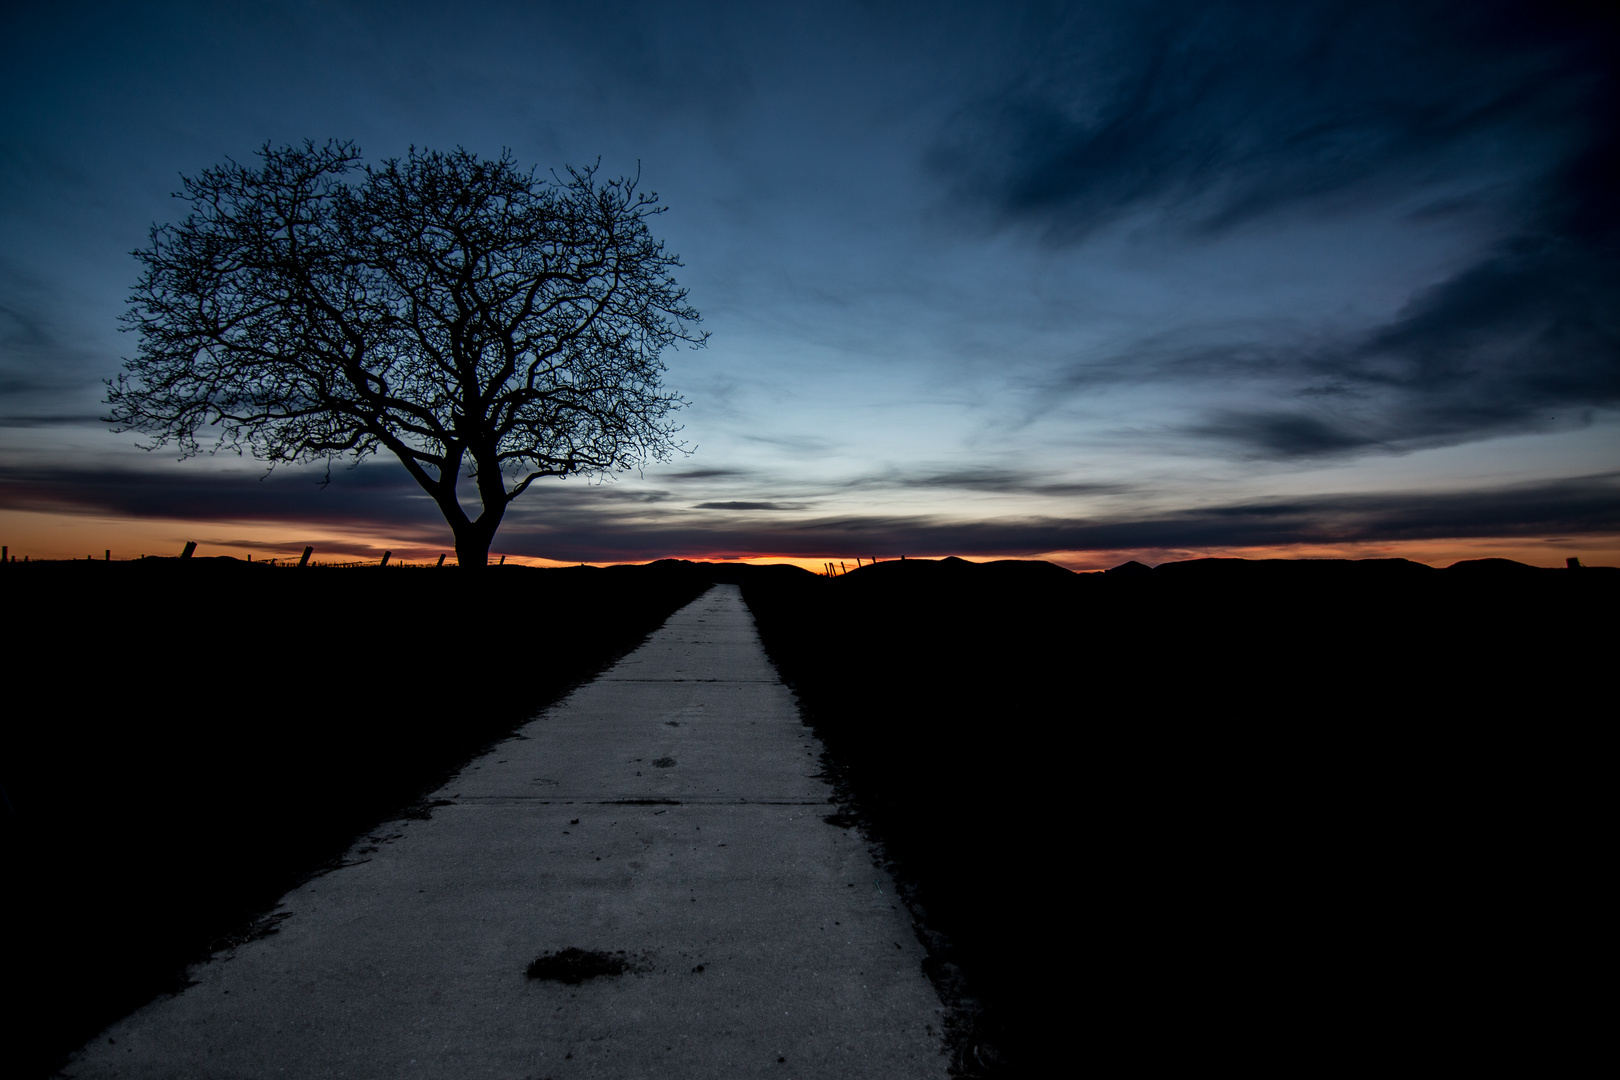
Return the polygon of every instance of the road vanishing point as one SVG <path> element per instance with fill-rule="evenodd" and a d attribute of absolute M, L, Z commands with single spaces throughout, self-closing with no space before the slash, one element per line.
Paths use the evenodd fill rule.
<path fill-rule="evenodd" d="M 675 614 L 638 649 L 471 764 L 437 794 L 431 819 L 393 821 L 351 849 L 342 866 L 291 891 L 262 926 L 276 929 L 191 969 L 192 984 L 112 1025 L 79 1051 L 63 1071 L 75 1078 L 528 1078 L 945 1078 L 944 1009 L 920 966 L 924 956 L 909 914 L 858 832 L 825 821 L 833 809 L 817 743 L 769 661 L 737 586 L 717 586 Z"/>

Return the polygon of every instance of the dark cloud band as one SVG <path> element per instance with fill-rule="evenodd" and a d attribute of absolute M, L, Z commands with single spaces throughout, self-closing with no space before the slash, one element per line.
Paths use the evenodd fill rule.
<path fill-rule="evenodd" d="M 649 520 L 639 502 L 605 497 L 601 487 L 557 485 L 510 517 L 499 544 L 505 552 L 572 561 L 639 561 L 669 556 L 734 554 L 815 555 L 838 550 L 874 555 L 1027 555 L 1050 551 L 1196 549 L 1479 538 L 1620 535 L 1620 471 L 1535 484 L 1444 494 L 1402 493 L 1330 495 L 1301 499 L 1258 500 L 1168 514 L 1083 519 L 1040 517 L 963 521 L 934 516 L 757 517 L 746 503 L 734 518 L 666 513 Z M 383 469 L 355 470 L 321 490 L 305 475 L 256 480 L 216 476 L 179 480 L 161 475 L 84 473 L 65 470 L 0 471 L 0 508 L 217 522 L 248 521 L 294 529 L 300 523 L 367 534 L 390 533 L 425 545 L 444 544 L 445 529 L 433 506 Z"/>

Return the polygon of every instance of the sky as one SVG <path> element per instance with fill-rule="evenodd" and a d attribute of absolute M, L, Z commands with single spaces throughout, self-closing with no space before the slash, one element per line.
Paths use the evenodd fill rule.
<path fill-rule="evenodd" d="M 823 560 L 900 557 L 1046 558 L 1077 569 L 1208 556 L 1510 558 L 1541 565 L 1620 562 L 1620 30 L 1599 5 L 1358 3 L 639 4 L 184 3 L 7 5 L 0 34 L 0 542 L 34 558 L 171 554 L 193 539 L 203 554 L 285 558 L 312 544 L 328 559 L 429 559 L 452 549 L 449 527 L 397 462 L 376 457 L 357 467 L 275 468 L 231 453 L 180 460 L 104 423 L 106 385 L 137 345 L 119 326 L 151 226 L 183 217 L 179 179 L 270 145 L 353 139 L 369 161 L 455 146 L 546 170 L 600 163 L 604 175 L 637 174 L 669 209 L 654 221 L 710 337 L 705 348 L 670 350 L 665 384 L 683 394 L 683 455 L 608 480 L 540 480 L 510 507 L 493 552 L 533 564 L 640 561 L 664 557 Z"/>

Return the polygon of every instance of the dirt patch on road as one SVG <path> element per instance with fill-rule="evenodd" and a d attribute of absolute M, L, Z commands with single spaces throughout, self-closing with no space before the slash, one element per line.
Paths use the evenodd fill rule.
<path fill-rule="evenodd" d="M 570 985 L 578 985 L 588 979 L 600 977 L 621 975 L 630 969 L 630 962 L 622 950 L 614 953 L 570 947 L 556 952 L 544 954 L 533 961 L 527 968 L 528 978 L 559 982 Z"/>

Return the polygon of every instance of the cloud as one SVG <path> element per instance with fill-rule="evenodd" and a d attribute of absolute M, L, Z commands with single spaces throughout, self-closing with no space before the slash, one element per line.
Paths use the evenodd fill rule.
<path fill-rule="evenodd" d="M 1255 405 L 1212 407 L 1186 433 L 1227 443 L 1239 456 L 1302 458 L 1412 449 L 1538 428 L 1552 415 L 1620 405 L 1620 99 L 1620 39 L 1615 23 L 1575 7 L 1530 9 L 1517 4 L 1170 4 L 1104 7 L 1049 28 L 1025 73 L 963 108 L 936 146 L 930 162 L 962 206 L 1069 246 L 1126 217 L 1156 221 L 1187 244 L 1254 222 L 1339 213 L 1351 206 L 1397 207 L 1431 192 L 1424 216 L 1471 213 L 1491 223 L 1472 258 L 1377 326 L 1313 334 L 1274 318 L 1243 328 L 1196 328 L 1151 338 L 1071 367 L 1052 381 L 1072 393 L 1106 382 L 1242 381 Z"/>
<path fill-rule="evenodd" d="M 1571 176 L 1547 194 L 1547 210 L 1472 266 L 1413 298 L 1392 320 L 1355 339 L 1316 349 L 1276 350 L 1271 370 L 1295 381 L 1292 406 L 1216 410 L 1189 428 L 1191 434 L 1227 441 L 1242 452 L 1283 459 L 1337 455 L 1377 449 L 1395 451 L 1467 441 L 1492 435 L 1589 422 L 1593 410 L 1620 406 L 1620 212 L 1595 213 Z M 1604 172 L 1615 190 L 1620 190 L 1620 138 L 1594 151 L 1592 165 L 1580 161 L 1568 173 Z M 1252 357 L 1225 366 L 1252 366 Z"/>
<path fill-rule="evenodd" d="M 710 468 L 696 468 L 667 471 L 660 470 L 657 475 L 660 480 L 684 481 L 740 478 L 753 475 L 752 469 L 712 467 Z"/>
<path fill-rule="evenodd" d="M 930 162 L 964 204 L 981 206 L 1005 221 L 1031 221 L 1056 240 L 1073 241 L 1135 210 L 1177 217 L 1202 230 L 1220 230 L 1303 203 L 1342 198 L 1389 181 L 1435 180 L 1439 171 L 1477 164 L 1505 134 L 1539 149 L 1565 133 L 1568 107 L 1602 57 L 1580 25 L 1550 17 L 1537 21 L 1510 5 L 1350 2 L 1288 6 L 1245 2 L 1101 5 L 1035 26 L 1028 60 L 1011 80 L 963 106 L 939 138 Z"/>
<path fill-rule="evenodd" d="M 1368 336 L 1338 374 L 1376 389 L 1388 388 L 1400 394 L 1401 408 L 1395 418 L 1403 438 L 1521 428 L 1551 410 L 1572 406 L 1606 407 L 1620 403 L 1620 227 L 1620 215 L 1596 223 L 1566 188 L 1566 205 L 1499 246 L 1487 259 L 1415 298 L 1397 319 Z M 1620 135 L 1603 151 L 1611 190 L 1620 190 Z"/>
<path fill-rule="evenodd" d="M 89 426 L 102 427 L 101 418 L 98 413 L 26 414 L 0 415 L 0 428 L 80 427 Z M 0 393 L 4 390 L 3 384 L 0 384 Z"/>
<path fill-rule="evenodd" d="M 1438 539 L 1604 535 L 1620 534 L 1620 472 L 1543 483 L 1454 493 L 1372 493 L 1254 501 L 1145 516 L 1121 514 L 1088 518 L 1032 517 L 957 521 L 940 515 L 852 515 L 773 522 L 757 519 L 653 522 L 615 530 L 606 520 L 583 515 L 546 517 L 501 535 L 504 550 L 567 560 L 639 560 L 675 555 L 764 554 L 814 556 L 834 552 L 879 556 L 943 554 L 1021 556 L 1052 551 L 1178 550 Z"/>
<path fill-rule="evenodd" d="M 790 504 L 770 502 L 756 502 L 735 501 L 731 502 L 708 502 L 697 504 L 694 509 L 703 509 L 741 511 L 788 511 L 804 509 L 806 504 Z"/>
<path fill-rule="evenodd" d="M 747 433 L 741 437 L 746 441 L 766 445 L 795 453 L 809 455 L 826 453 L 834 447 L 834 443 L 828 440 L 812 436 L 770 436 L 753 433 Z"/>
<path fill-rule="evenodd" d="M 85 372 L 105 362 L 82 327 L 75 324 L 83 317 L 73 310 L 64 291 L 0 262 L 0 392 L 15 409 L 17 403 L 30 399 L 40 402 L 42 411 L 52 411 L 51 400 L 80 389 L 88 382 Z"/>
<path fill-rule="evenodd" d="M 267 474 L 205 472 L 180 469 L 143 471 L 128 469 L 65 467 L 0 467 L 0 509 L 87 514 L 144 519 L 212 521 L 321 523 L 333 527 L 381 528 L 432 524 L 436 520 L 447 531 L 436 507 L 401 469 L 364 466 L 352 469 L 333 468 L 330 485 L 321 485 L 321 472 L 310 470 L 280 470 Z"/>
<path fill-rule="evenodd" d="M 1123 489 L 1119 484 L 1059 481 L 1036 472 L 984 466 L 910 475 L 899 473 L 858 481 L 857 485 L 876 484 L 904 487 L 936 488 L 1001 493 L 1033 494 L 1051 496 L 1062 496 L 1116 492 Z"/>
<path fill-rule="evenodd" d="M 335 528 L 435 528 L 449 533 L 437 506 L 402 468 L 385 459 L 353 467 L 334 465 L 329 474 L 318 468 L 281 468 L 265 472 L 245 470 L 224 473 L 207 467 L 152 469 L 28 466 L 0 467 L 0 508 L 173 520 L 318 523 Z M 606 521 L 631 520 L 671 498 L 667 491 L 574 480 L 537 484 L 509 507 L 506 521 L 517 522 L 528 516 L 565 517 L 582 514 Z M 475 517 L 478 511 L 476 492 L 469 482 L 463 486 L 463 504 Z"/>
<path fill-rule="evenodd" d="M 1330 420 L 1299 413 L 1225 410 L 1216 413 L 1208 420 L 1189 429 L 1194 434 L 1208 436 L 1239 445 L 1259 457 L 1294 458 L 1330 455 L 1367 449 L 1380 443 L 1376 437 L 1349 430 Z"/>

